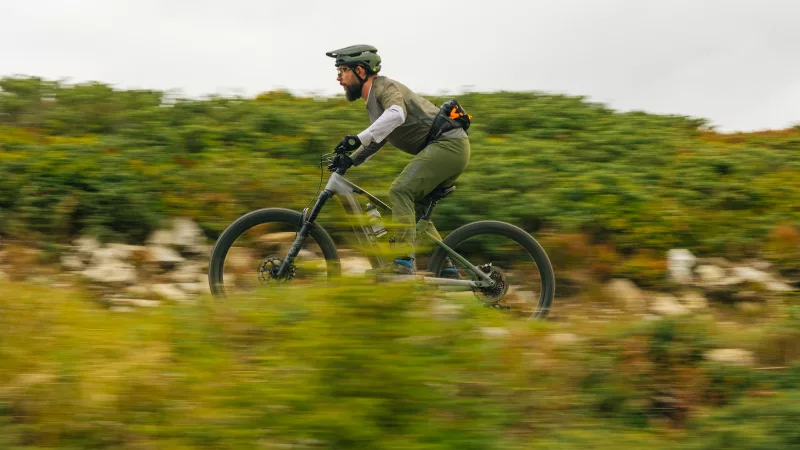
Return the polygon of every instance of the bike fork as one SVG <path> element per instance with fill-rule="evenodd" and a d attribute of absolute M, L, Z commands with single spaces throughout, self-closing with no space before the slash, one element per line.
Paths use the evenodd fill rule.
<path fill-rule="evenodd" d="M 298 254 L 305 239 L 314 225 L 315 220 L 326 201 L 334 195 L 329 189 L 323 190 L 309 215 L 306 214 L 307 209 L 304 209 L 301 220 L 301 225 L 286 257 L 282 261 L 275 278 L 280 279 L 284 277 L 293 263 Z"/>

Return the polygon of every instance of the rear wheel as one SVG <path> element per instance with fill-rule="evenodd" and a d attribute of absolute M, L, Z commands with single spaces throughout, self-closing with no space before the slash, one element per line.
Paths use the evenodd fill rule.
<path fill-rule="evenodd" d="M 233 222 L 219 237 L 212 251 L 209 266 L 209 283 L 212 294 L 219 297 L 236 292 L 250 291 L 261 286 L 290 282 L 294 284 L 302 284 L 325 280 L 340 274 L 340 266 L 336 248 L 329 234 L 318 224 L 314 224 L 304 242 L 294 262 L 285 276 L 280 279 L 276 277 L 278 268 L 286 257 L 300 227 L 302 218 L 301 214 L 295 211 L 281 208 L 267 208 L 248 213 Z"/>
<path fill-rule="evenodd" d="M 555 279 L 552 266 L 543 248 L 530 234 L 520 228 L 508 223 L 497 221 L 479 221 L 462 226 L 448 235 L 442 242 L 490 276 L 496 283 L 494 287 L 474 288 L 474 294 L 487 306 L 508 309 L 526 317 L 543 318 L 547 316 L 551 306 L 555 290 Z M 430 258 L 428 270 L 436 277 L 440 277 L 446 265 L 447 253 L 441 248 L 437 248 Z M 456 264 L 459 278 L 477 280 L 478 277 Z"/>

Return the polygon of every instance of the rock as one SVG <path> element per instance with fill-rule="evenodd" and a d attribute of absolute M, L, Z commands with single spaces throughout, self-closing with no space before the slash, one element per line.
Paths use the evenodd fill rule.
<path fill-rule="evenodd" d="M 178 286 L 184 291 L 193 294 L 202 293 L 200 292 L 210 294 L 210 290 L 207 282 L 188 282 L 184 283 L 179 283 Z"/>
<path fill-rule="evenodd" d="M 564 345 L 568 345 L 576 343 L 579 341 L 579 337 L 572 333 L 554 333 L 549 336 L 549 340 L 555 344 Z"/>
<path fill-rule="evenodd" d="M 749 267 L 740 267 L 742 266 L 733 268 L 734 276 L 746 282 L 759 283 L 765 283 L 772 280 L 772 276 L 765 272 Z"/>
<path fill-rule="evenodd" d="M 792 286 L 780 281 L 769 281 L 764 283 L 765 287 L 769 290 L 775 292 L 790 292 L 796 290 Z"/>
<path fill-rule="evenodd" d="M 696 262 L 696 259 L 692 253 L 685 249 L 671 249 L 668 253 L 668 271 L 671 279 L 676 282 L 682 284 L 689 284 L 692 280 L 692 269 Z"/>
<path fill-rule="evenodd" d="M 172 281 L 179 283 L 190 283 L 195 282 L 198 278 L 198 274 L 202 274 L 205 275 L 202 263 L 191 262 L 187 262 L 180 265 L 173 271 L 169 273 L 169 276 Z"/>
<path fill-rule="evenodd" d="M 102 283 L 127 284 L 132 284 L 136 282 L 137 276 L 134 266 L 125 262 L 114 260 L 107 260 L 93 264 L 91 267 L 80 273 L 88 279 Z"/>
<path fill-rule="evenodd" d="M 688 308 L 679 303 L 675 297 L 671 295 L 662 294 L 657 296 L 650 305 L 650 311 L 660 315 L 669 316 L 675 316 L 685 314 L 689 312 Z"/>
<path fill-rule="evenodd" d="M 605 285 L 604 290 L 606 295 L 615 302 L 623 306 L 627 311 L 644 312 L 647 306 L 643 292 L 632 282 L 626 279 L 614 279 Z"/>
<path fill-rule="evenodd" d="M 173 240 L 172 233 L 168 230 L 155 230 L 146 241 L 149 246 L 168 246 L 172 245 Z"/>
<path fill-rule="evenodd" d="M 752 352 L 741 349 L 717 349 L 706 352 L 705 357 L 708 360 L 723 363 L 742 366 L 753 366 L 755 363 L 755 359 Z"/>
<path fill-rule="evenodd" d="M 115 252 L 116 258 L 124 260 L 130 259 L 134 253 L 147 251 L 145 247 L 114 243 L 110 243 L 107 247 Z"/>
<path fill-rule="evenodd" d="M 708 284 L 715 284 L 721 282 L 726 276 L 724 269 L 714 265 L 701 265 L 696 268 L 696 272 L 702 282 Z"/>
<path fill-rule="evenodd" d="M 363 275 L 365 271 L 372 268 L 370 263 L 368 259 L 364 257 L 349 257 L 341 260 L 342 275 Z"/>
<path fill-rule="evenodd" d="M 133 312 L 134 310 L 133 308 L 126 306 L 114 306 L 110 308 L 110 311 L 115 312 Z"/>
<path fill-rule="evenodd" d="M 162 246 L 148 246 L 147 249 L 149 260 L 157 263 L 163 267 L 172 267 L 177 264 L 186 260 L 176 251 L 170 248 Z"/>
<path fill-rule="evenodd" d="M 505 328 L 499 327 L 482 327 L 480 330 L 484 337 L 489 338 L 504 338 L 508 336 L 509 332 Z"/>
<path fill-rule="evenodd" d="M 149 308 L 161 306 L 161 302 L 156 300 L 137 299 L 133 299 L 129 301 L 131 305 L 141 308 Z"/>
<path fill-rule="evenodd" d="M 706 264 L 719 266 L 724 269 L 729 269 L 733 267 L 733 266 L 727 259 L 719 257 L 712 257 L 710 258 L 706 258 L 703 260 Z"/>
<path fill-rule="evenodd" d="M 166 299 L 179 301 L 183 301 L 188 300 L 188 295 L 182 290 L 178 286 L 171 284 L 157 284 L 152 286 L 151 291 L 157 295 Z"/>
<path fill-rule="evenodd" d="M 96 265 L 101 265 L 116 262 L 124 262 L 124 260 L 131 255 L 127 252 L 118 248 L 106 247 L 102 247 L 93 251 L 91 258 L 91 264 Z"/>
<path fill-rule="evenodd" d="M 681 296 L 681 303 L 689 309 L 692 310 L 700 310 L 704 309 L 708 307 L 708 301 L 702 293 L 694 291 L 684 292 Z"/>
<path fill-rule="evenodd" d="M 771 268 L 772 264 L 768 261 L 762 260 L 753 260 L 747 264 L 754 268 L 761 271 L 765 271 Z"/>
<path fill-rule="evenodd" d="M 101 245 L 95 237 L 91 236 L 84 236 L 73 241 L 74 246 L 76 251 L 81 254 L 88 255 L 92 255 L 96 250 L 100 249 Z"/>
<path fill-rule="evenodd" d="M 242 247 L 235 246 L 230 248 L 225 263 L 226 267 L 225 271 L 232 271 L 240 273 L 243 272 L 253 271 L 258 268 L 258 264 L 255 258 L 254 253 L 251 249 Z"/>
<path fill-rule="evenodd" d="M 61 258 L 61 264 L 64 269 L 70 271 L 80 271 L 84 269 L 84 264 L 83 260 L 74 254 L 64 254 Z"/>
<path fill-rule="evenodd" d="M 186 218 L 181 218 L 173 220 L 172 243 L 174 245 L 190 251 L 195 250 L 204 245 L 205 236 L 204 236 L 202 231 L 196 223 L 190 219 Z"/>

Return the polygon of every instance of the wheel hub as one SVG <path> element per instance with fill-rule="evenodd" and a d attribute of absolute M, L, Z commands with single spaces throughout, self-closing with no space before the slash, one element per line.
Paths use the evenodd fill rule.
<path fill-rule="evenodd" d="M 295 275 L 296 268 L 294 265 L 290 265 L 286 274 L 283 279 L 279 279 L 277 275 L 279 269 L 283 261 L 278 256 L 272 255 L 262 259 L 259 265 L 258 275 L 260 280 L 263 284 L 269 284 L 278 283 L 282 281 L 289 281 L 293 279 Z"/>
<path fill-rule="evenodd" d="M 472 290 L 478 298 L 482 302 L 487 306 L 499 307 L 498 303 L 506 294 L 509 288 L 506 275 L 503 270 L 489 263 L 477 267 L 488 275 L 495 282 L 495 286 L 476 288 Z"/>

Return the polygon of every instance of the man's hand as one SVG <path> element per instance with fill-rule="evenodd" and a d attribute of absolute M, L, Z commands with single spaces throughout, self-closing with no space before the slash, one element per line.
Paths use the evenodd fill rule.
<path fill-rule="evenodd" d="M 337 146 L 335 150 L 340 152 L 345 151 L 352 151 L 358 149 L 361 145 L 361 141 L 359 137 L 355 135 L 347 135 Z"/>
<path fill-rule="evenodd" d="M 329 170 L 333 172 L 340 168 L 348 169 L 354 164 L 352 159 L 348 155 L 344 154 L 340 154 L 335 156 L 334 160 L 332 162 L 328 167 Z"/>

